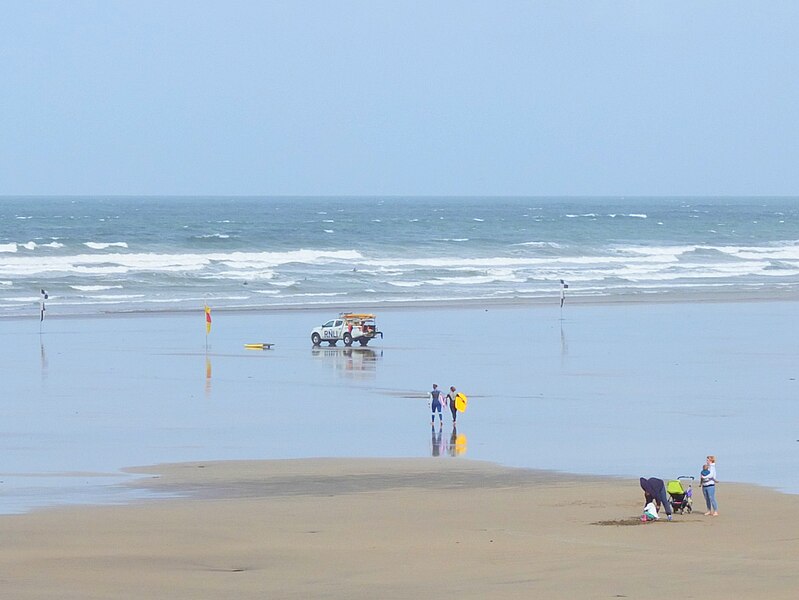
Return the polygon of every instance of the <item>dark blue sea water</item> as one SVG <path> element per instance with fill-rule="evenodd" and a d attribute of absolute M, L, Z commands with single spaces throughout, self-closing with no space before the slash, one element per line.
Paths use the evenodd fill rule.
<path fill-rule="evenodd" d="M 463 300 L 540 300 L 559 297 L 560 279 L 567 280 L 572 299 L 745 298 L 792 297 L 799 289 L 799 201 L 788 198 L 306 198 L 8 197 L 0 199 L 0 316 L 38 315 L 39 289 L 48 290 L 48 316 L 136 311 L 195 310 L 206 302 L 216 308 L 262 308 L 278 306 L 347 306 Z"/>

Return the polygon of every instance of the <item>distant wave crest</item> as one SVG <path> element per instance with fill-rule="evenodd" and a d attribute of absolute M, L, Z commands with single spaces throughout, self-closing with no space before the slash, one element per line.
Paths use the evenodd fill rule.
<path fill-rule="evenodd" d="M 99 250 L 103 250 L 112 247 L 128 248 L 128 244 L 125 242 L 112 242 L 108 243 L 92 242 L 85 242 L 84 245 L 92 249 Z"/>

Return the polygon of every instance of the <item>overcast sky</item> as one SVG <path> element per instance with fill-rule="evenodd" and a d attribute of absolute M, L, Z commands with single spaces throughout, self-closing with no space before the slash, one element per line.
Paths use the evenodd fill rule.
<path fill-rule="evenodd" d="M 359 195 L 799 195 L 799 2 L 671 1 L 346 1 L 79 1 L 48 2 L 0 0 L 0 194 Z"/>

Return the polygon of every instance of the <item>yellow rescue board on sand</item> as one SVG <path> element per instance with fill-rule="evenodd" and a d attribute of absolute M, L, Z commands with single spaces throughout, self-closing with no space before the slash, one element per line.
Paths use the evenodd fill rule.
<path fill-rule="evenodd" d="M 458 392 L 455 397 L 455 406 L 458 412 L 465 412 L 467 407 L 468 398 L 462 393 Z"/>
<path fill-rule="evenodd" d="M 253 343 L 244 345 L 245 349 L 256 350 L 260 350 L 271 349 L 274 344 L 270 343 Z"/>

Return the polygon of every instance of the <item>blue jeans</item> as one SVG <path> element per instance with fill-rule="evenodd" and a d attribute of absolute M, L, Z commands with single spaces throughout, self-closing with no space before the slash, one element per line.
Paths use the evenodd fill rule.
<path fill-rule="evenodd" d="M 657 499 L 663 506 L 667 515 L 672 515 L 673 511 L 672 506 L 665 488 L 660 492 L 660 498 Z"/>
<path fill-rule="evenodd" d="M 703 486 L 703 493 L 708 511 L 712 511 L 717 512 L 718 508 L 717 503 L 715 497 L 715 485 Z"/>

